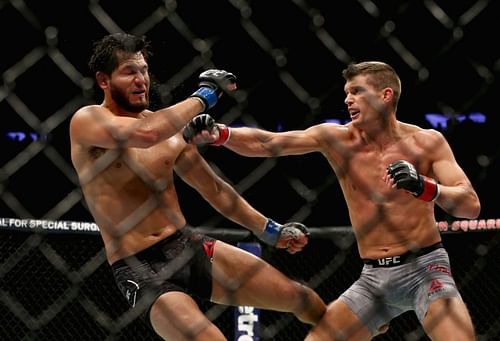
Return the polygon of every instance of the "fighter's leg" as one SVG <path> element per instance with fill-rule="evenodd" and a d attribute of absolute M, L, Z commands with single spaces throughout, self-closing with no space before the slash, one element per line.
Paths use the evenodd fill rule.
<path fill-rule="evenodd" d="M 163 294 L 158 298 L 152 306 L 150 313 L 151 324 L 158 335 L 167 340 L 192 341 L 212 340 L 217 341 L 227 340 L 220 330 L 203 314 L 193 299 L 184 293 L 175 291 Z"/>
<path fill-rule="evenodd" d="M 359 341 L 370 340 L 372 336 L 369 330 L 343 301 L 339 300 L 336 300 L 329 304 L 326 312 L 318 324 L 313 327 L 305 339 L 305 341 L 329 341 L 340 340 L 344 341 L 353 340 Z M 380 332 L 384 332 L 388 329 L 384 326 Z"/>
<path fill-rule="evenodd" d="M 446 340 L 466 341 L 476 340 L 474 328 L 470 315 L 466 306 L 462 299 L 458 297 L 443 297 L 432 302 L 429 307 L 423 321 L 423 328 L 433 341 Z"/>
<path fill-rule="evenodd" d="M 421 299 L 417 299 L 418 302 L 426 302 L 426 299 L 432 299 L 428 306 L 417 305 L 416 311 L 426 333 L 434 340 L 475 340 L 475 333 L 473 323 L 465 303 L 460 296 L 455 282 L 451 274 L 449 259 L 445 249 L 440 249 L 422 257 L 427 257 L 429 263 L 426 268 L 425 278 L 427 285 L 422 286 L 419 293 Z"/>
<path fill-rule="evenodd" d="M 325 311 L 326 305 L 315 291 L 287 277 L 281 272 L 260 258 L 246 251 L 221 241 L 216 242 L 213 260 L 213 285 L 212 298 L 213 302 L 229 305 L 240 305 L 251 306 L 259 308 L 292 313 L 301 321 L 313 325 L 317 323 Z"/>

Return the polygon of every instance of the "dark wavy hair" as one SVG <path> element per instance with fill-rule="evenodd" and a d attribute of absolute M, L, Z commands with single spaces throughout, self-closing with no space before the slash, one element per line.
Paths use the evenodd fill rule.
<path fill-rule="evenodd" d="M 94 44 L 93 49 L 93 53 L 88 63 L 90 71 L 94 74 L 99 71 L 109 75 L 118 67 L 120 59 L 120 54 L 128 54 L 141 52 L 147 61 L 152 54 L 150 50 L 151 46 L 149 40 L 144 36 L 137 36 L 125 33 L 113 33 L 105 36 Z"/>

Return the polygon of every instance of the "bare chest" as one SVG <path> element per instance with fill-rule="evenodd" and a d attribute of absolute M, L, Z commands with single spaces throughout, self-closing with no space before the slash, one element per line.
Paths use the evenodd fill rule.
<path fill-rule="evenodd" d="M 166 178 L 171 178 L 176 159 L 182 149 L 173 141 L 165 141 L 149 148 L 129 148 L 121 150 L 109 150 L 102 152 L 94 162 L 95 176 L 105 178 L 110 183 L 126 183 L 134 181 L 141 181 L 146 183 L 153 182 Z"/>
<path fill-rule="evenodd" d="M 389 192 L 390 190 L 384 180 L 387 168 L 392 162 L 399 160 L 406 160 L 420 167 L 426 167 L 421 162 L 424 158 L 418 148 L 410 148 L 407 144 L 401 143 L 397 143 L 382 149 L 378 148 L 368 147 L 359 149 L 348 158 L 344 158 L 342 166 L 345 170 L 346 176 L 342 179 L 338 179 L 347 186 L 357 190 L 372 191 L 382 195 Z"/>

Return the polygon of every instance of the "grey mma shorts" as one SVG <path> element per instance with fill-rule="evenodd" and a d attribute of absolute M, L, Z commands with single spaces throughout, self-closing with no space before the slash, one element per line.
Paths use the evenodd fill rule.
<path fill-rule="evenodd" d="M 368 328 L 374 336 L 379 328 L 401 314 L 408 311 L 415 311 L 421 324 L 431 302 L 441 297 L 461 297 L 451 273 L 448 253 L 442 246 L 416 258 L 407 259 L 403 264 L 377 267 L 369 264 L 365 264 L 358 280 L 340 296 L 340 300 L 347 304 L 354 313 Z"/>

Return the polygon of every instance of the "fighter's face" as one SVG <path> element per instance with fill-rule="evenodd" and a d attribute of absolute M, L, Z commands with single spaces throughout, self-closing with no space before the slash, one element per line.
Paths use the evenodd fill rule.
<path fill-rule="evenodd" d="M 141 53 L 127 55 L 122 58 L 118 67 L 112 74 L 109 85 L 111 97 L 117 104 L 125 110 L 130 112 L 137 113 L 141 112 L 149 107 L 149 100 L 150 78 L 148 69 L 148 65 Z"/>
<path fill-rule="evenodd" d="M 377 90 L 368 80 L 366 75 L 359 75 L 346 82 L 344 89 L 346 94 L 345 101 L 347 108 L 352 120 L 353 124 L 360 125 L 364 122 L 367 123 L 373 119 L 378 119 L 385 111 L 386 104 L 384 100 L 384 90 Z"/>

